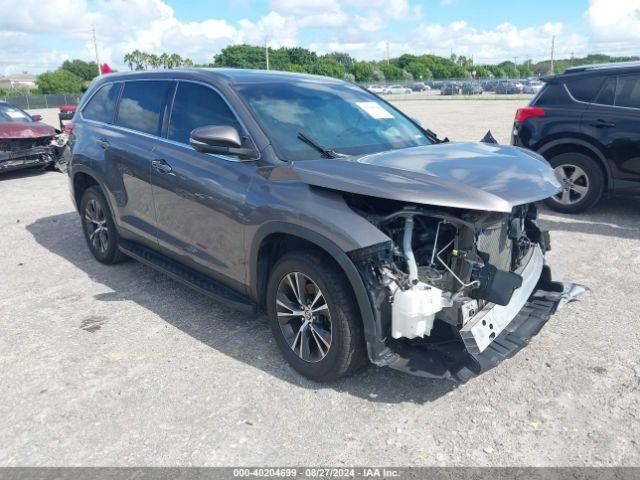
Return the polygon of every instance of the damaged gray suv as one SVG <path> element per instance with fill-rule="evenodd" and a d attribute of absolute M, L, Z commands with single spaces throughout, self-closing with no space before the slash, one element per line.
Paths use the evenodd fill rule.
<path fill-rule="evenodd" d="M 536 225 L 536 202 L 557 194 L 560 186 L 552 169 L 541 156 L 518 148 L 487 143 L 451 143 L 442 140 L 381 99 L 356 85 L 328 78 L 287 73 L 216 69 L 195 69 L 105 75 L 93 83 L 77 109 L 71 136 L 70 184 L 88 246 L 96 259 L 109 265 L 131 256 L 214 298 L 253 314 L 266 311 L 274 337 L 285 359 L 301 374 L 321 382 L 349 374 L 368 361 L 423 376 L 468 380 L 521 349 L 557 309 L 586 290 L 576 284 L 553 282 L 543 254 L 550 248 L 549 235 Z"/>

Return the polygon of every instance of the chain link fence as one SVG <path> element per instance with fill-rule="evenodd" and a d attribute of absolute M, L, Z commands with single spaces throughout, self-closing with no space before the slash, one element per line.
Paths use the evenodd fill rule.
<path fill-rule="evenodd" d="M 13 104 L 20 108 L 25 109 L 56 108 L 60 106 L 77 104 L 80 100 L 83 94 L 34 94 L 10 93 L 4 96 L 0 95 L 0 100 L 3 100 Z"/>

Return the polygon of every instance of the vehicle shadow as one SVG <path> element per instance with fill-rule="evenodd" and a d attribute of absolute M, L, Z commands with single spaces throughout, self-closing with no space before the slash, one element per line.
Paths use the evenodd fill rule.
<path fill-rule="evenodd" d="M 134 261 L 111 266 L 100 264 L 91 256 L 81 233 L 80 219 L 76 212 L 62 214 L 41 218 L 28 225 L 27 229 L 38 243 L 51 252 L 63 258 L 86 273 L 93 281 L 104 285 L 113 291 L 94 295 L 95 300 L 102 302 L 123 301 L 132 301 L 154 313 L 168 323 L 201 342 L 222 353 L 280 379 L 304 388 L 320 390 L 329 388 L 375 402 L 391 403 L 410 402 L 421 404 L 430 402 L 453 390 L 459 384 L 448 380 L 430 380 L 412 376 L 386 368 L 370 366 L 350 377 L 328 384 L 318 384 L 302 377 L 284 362 L 273 339 L 265 316 L 256 317 L 237 312 L 188 288 L 151 268 Z"/>
<path fill-rule="evenodd" d="M 610 199 L 603 199 L 594 207 L 588 211 L 580 214 L 563 214 L 549 210 L 545 206 L 541 210 L 541 227 L 553 231 L 561 231 L 608 236 L 629 239 L 640 239 L 640 197 L 615 197 Z"/>
<path fill-rule="evenodd" d="M 0 181 L 6 181 L 15 179 L 31 177 L 43 175 L 48 173 L 52 173 L 51 169 L 39 167 L 33 167 L 10 171 L 5 173 L 0 172 Z M 55 173 L 60 173 L 58 172 L 52 172 Z"/>

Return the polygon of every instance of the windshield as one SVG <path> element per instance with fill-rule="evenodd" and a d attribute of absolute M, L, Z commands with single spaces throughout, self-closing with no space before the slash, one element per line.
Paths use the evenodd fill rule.
<path fill-rule="evenodd" d="M 325 149 L 337 154 L 356 155 L 431 144 L 432 142 L 423 131 L 397 111 L 373 95 L 351 84 L 300 81 L 295 83 L 283 82 L 238 85 L 237 89 L 257 117 L 281 159 L 288 161 L 314 159 L 328 156 L 320 151 Z"/>
<path fill-rule="evenodd" d="M 0 103 L 0 123 L 25 122 L 33 122 L 32 118 L 25 112 L 14 106 L 10 104 Z"/>

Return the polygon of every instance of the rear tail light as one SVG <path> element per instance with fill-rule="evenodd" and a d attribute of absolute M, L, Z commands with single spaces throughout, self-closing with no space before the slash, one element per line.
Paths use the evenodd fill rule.
<path fill-rule="evenodd" d="M 541 108 L 537 107 L 525 107 L 523 108 L 519 108 L 516 113 L 515 118 L 515 123 L 523 123 L 526 119 L 536 117 L 545 116 L 545 110 Z"/>

